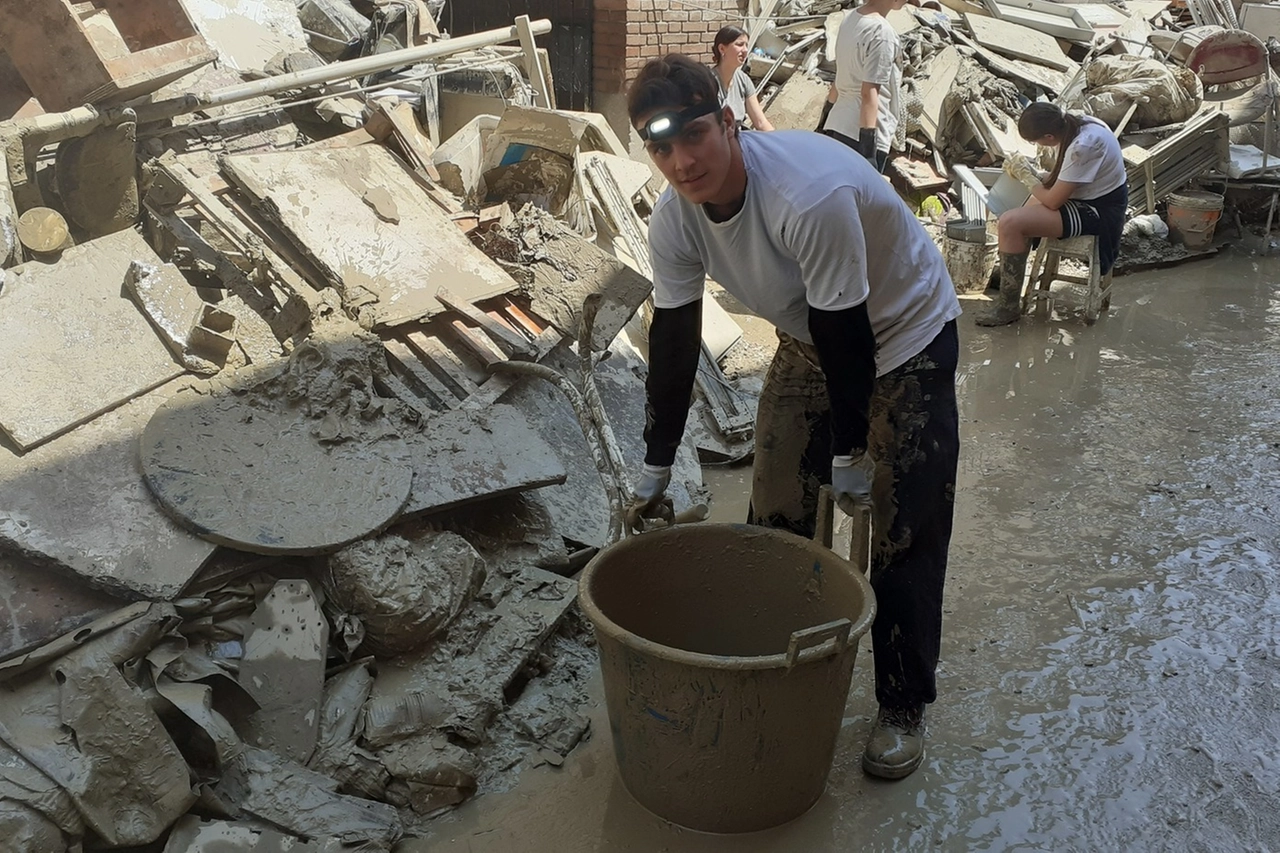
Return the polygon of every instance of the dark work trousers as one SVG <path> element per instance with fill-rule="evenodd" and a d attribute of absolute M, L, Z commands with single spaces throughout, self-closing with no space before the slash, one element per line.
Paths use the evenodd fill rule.
<path fill-rule="evenodd" d="M 876 380 L 870 411 L 869 451 L 876 463 L 872 495 L 872 533 L 870 578 L 879 607 L 872 629 L 877 699 L 883 707 L 908 707 L 936 700 L 935 670 L 939 657 L 943 590 L 952 525 L 959 446 L 955 377 L 959 352 L 956 321 L 949 322 L 926 348 L 903 365 Z M 780 344 L 765 380 L 757 417 L 750 523 L 788 530 L 811 539 L 815 529 L 818 487 L 830 482 L 831 463 L 829 399 L 815 349 L 779 331 Z"/>
<path fill-rule="evenodd" d="M 832 130 L 822 130 L 824 134 L 844 144 L 848 147 L 854 150 L 858 150 L 858 144 L 857 140 L 839 132 Z M 874 161 L 871 161 L 876 168 L 878 172 L 883 173 L 887 162 L 889 152 L 877 149 Z"/>

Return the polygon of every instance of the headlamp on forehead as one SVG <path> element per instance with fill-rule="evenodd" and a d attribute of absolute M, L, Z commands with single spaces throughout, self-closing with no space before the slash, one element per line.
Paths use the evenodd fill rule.
<path fill-rule="evenodd" d="M 638 131 L 640 138 L 645 141 L 659 142 L 670 139 L 678 135 L 688 123 L 710 114 L 719 112 L 722 106 L 712 101 L 694 105 L 681 111 L 665 111 L 654 114 Z"/>

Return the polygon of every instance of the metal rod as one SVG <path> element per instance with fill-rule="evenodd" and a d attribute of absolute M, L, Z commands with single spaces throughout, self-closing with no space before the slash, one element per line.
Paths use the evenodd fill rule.
<path fill-rule="evenodd" d="M 330 64 L 302 71 L 231 86 L 209 92 L 197 92 L 178 98 L 137 106 L 140 122 L 158 121 L 212 106 L 219 106 L 319 84 L 335 82 L 389 70 L 402 65 L 410 65 L 441 58 L 462 52 L 519 40 L 519 28 L 512 26 L 448 39 L 410 48 Z M 552 25 L 548 19 L 540 19 L 529 24 L 533 35 L 545 35 L 551 31 Z"/>

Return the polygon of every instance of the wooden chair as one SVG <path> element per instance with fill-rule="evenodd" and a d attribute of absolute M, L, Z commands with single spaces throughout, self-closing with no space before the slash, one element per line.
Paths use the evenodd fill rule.
<path fill-rule="evenodd" d="M 1050 288 L 1054 280 L 1084 285 L 1087 289 L 1084 311 L 1086 323 L 1093 324 L 1101 313 L 1109 308 L 1112 284 L 1111 271 L 1102 276 L 1097 240 L 1093 235 L 1071 238 L 1050 238 L 1042 239 L 1036 253 L 1021 304 L 1023 313 L 1033 310 L 1036 302 L 1052 299 Z M 1086 275 L 1059 275 L 1059 263 L 1064 258 L 1080 260 L 1089 266 Z"/>

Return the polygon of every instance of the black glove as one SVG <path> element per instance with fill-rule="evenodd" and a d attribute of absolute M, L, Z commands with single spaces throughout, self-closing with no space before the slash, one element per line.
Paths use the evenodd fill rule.
<path fill-rule="evenodd" d="M 875 166 L 876 160 L 876 128 L 861 128 L 857 146 L 857 151 Z"/>
<path fill-rule="evenodd" d="M 814 129 L 819 133 L 823 131 L 826 121 L 833 106 L 833 102 L 828 100 L 824 102 L 820 119 L 816 128 Z"/>

